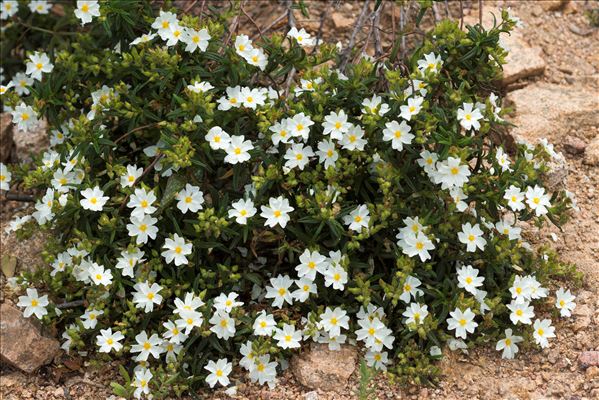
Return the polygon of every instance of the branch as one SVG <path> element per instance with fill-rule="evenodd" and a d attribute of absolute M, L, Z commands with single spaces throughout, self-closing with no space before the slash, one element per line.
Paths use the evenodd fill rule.
<path fill-rule="evenodd" d="M 357 20 L 351 35 L 348 45 L 344 50 L 341 57 L 341 62 L 339 68 L 342 71 L 344 71 L 347 64 L 353 47 L 355 43 L 357 33 L 361 30 L 363 25 L 365 21 L 365 16 L 368 9 L 369 2 L 370 1 L 366 0 L 363 6 L 360 14 Z"/>
<path fill-rule="evenodd" d="M 286 5 L 287 7 L 288 25 L 291 28 L 295 27 L 296 25 L 292 7 L 293 3 L 293 0 L 287 0 Z M 288 95 L 296 70 L 294 66 L 289 73 L 286 83 L 285 88 L 284 95 L 285 97 Z"/>
<path fill-rule="evenodd" d="M 75 300 L 75 301 L 60 303 L 61 304 L 56 304 L 55 307 L 59 309 L 64 309 L 73 308 L 81 306 L 85 304 L 84 300 Z"/>
<path fill-rule="evenodd" d="M 241 7 L 241 9 L 242 13 L 246 16 L 255 27 L 258 31 L 260 38 L 263 39 L 263 33 L 260 27 L 259 26 L 251 16 L 245 11 L 243 7 Z"/>
<path fill-rule="evenodd" d="M 315 54 L 320 43 L 321 37 L 322 37 L 324 21 L 326 16 L 327 15 L 330 4 L 330 0 L 327 0 L 325 7 L 324 7 L 320 17 L 320 21 L 316 39 L 315 45 L 312 51 L 312 54 Z"/>
<path fill-rule="evenodd" d="M 35 197 L 31 195 L 16 193 L 6 192 L 4 196 L 5 200 L 15 201 L 22 202 L 35 202 Z"/>

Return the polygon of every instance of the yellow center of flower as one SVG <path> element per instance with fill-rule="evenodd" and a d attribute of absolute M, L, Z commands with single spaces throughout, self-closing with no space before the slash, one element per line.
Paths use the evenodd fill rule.
<path fill-rule="evenodd" d="M 409 284 L 405 284 L 407 285 L 404 285 L 404 291 L 408 292 L 411 291 L 411 286 Z"/>
<path fill-rule="evenodd" d="M 472 242 L 473 241 L 475 240 L 475 236 L 471 234 L 468 236 L 468 240 Z"/>
<path fill-rule="evenodd" d="M 369 328 L 368 333 L 371 337 L 372 336 L 375 334 L 375 329 L 371 327 L 372 328 Z"/>
<path fill-rule="evenodd" d="M 544 332 L 545 331 L 541 328 L 540 327 L 537 331 L 537 332 L 539 336 L 543 336 Z"/>
<path fill-rule="evenodd" d="M 286 289 L 284 288 L 279 288 L 278 292 L 280 296 L 281 296 L 285 295 L 286 291 Z"/>
<path fill-rule="evenodd" d="M 140 381 L 140 387 L 145 387 L 147 385 L 147 381 L 143 379 Z"/>
<path fill-rule="evenodd" d="M 96 280 L 101 280 L 102 279 L 102 275 L 100 274 L 96 274 Z"/>
<path fill-rule="evenodd" d="M 182 33 L 178 30 L 177 30 L 173 32 L 173 35 L 178 38 L 181 34 Z"/>
<path fill-rule="evenodd" d="M 267 325 L 266 321 L 261 321 L 260 323 L 260 327 L 265 328 Z"/>
<path fill-rule="evenodd" d="M 96 315 L 92 313 L 92 315 L 91 313 L 89 317 L 91 320 L 95 320 L 96 316 Z"/>
<path fill-rule="evenodd" d="M 39 303 L 38 302 L 36 299 L 32 299 L 31 302 L 31 306 L 33 307 L 37 307 Z"/>
<path fill-rule="evenodd" d="M 239 51 L 244 51 L 245 49 L 245 45 L 241 44 L 238 46 Z"/>
<path fill-rule="evenodd" d="M 296 130 L 300 131 L 304 129 L 304 125 L 302 124 L 297 124 L 296 126 Z"/>
<path fill-rule="evenodd" d="M 519 294 L 521 294 L 522 290 L 522 289 L 521 287 L 517 287 L 516 289 L 516 293 Z"/>
<path fill-rule="evenodd" d="M 376 361 L 381 361 L 381 357 L 382 358 L 380 354 L 376 354 L 375 353 L 374 358 Z"/>
<path fill-rule="evenodd" d="M 221 377 L 223 375 L 223 371 L 219 369 L 215 372 L 216 376 Z"/>
<path fill-rule="evenodd" d="M 302 36 L 298 36 L 297 39 L 298 42 L 302 42 L 303 41 L 303 37 Z"/>
<path fill-rule="evenodd" d="M 334 153 L 333 150 L 328 150 L 327 152 L 327 156 L 330 157 L 332 157 Z"/>
<path fill-rule="evenodd" d="M 246 100 L 248 103 L 252 103 L 253 102 L 253 98 L 252 96 L 248 96 L 246 99 Z"/>
<path fill-rule="evenodd" d="M 186 202 L 184 203 L 191 203 L 192 199 L 190 196 L 186 196 L 184 201 Z"/>
<path fill-rule="evenodd" d="M 421 242 L 417 242 L 415 246 L 417 250 L 422 250 L 424 248 L 424 244 Z"/>
<path fill-rule="evenodd" d="M 67 179 L 65 178 L 61 178 L 60 177 L 59 182 L 62 185 L 66 185 L 67 183 Z"/>
<path fill-rule="evenodd" d="M 276 209 L 273 213 L 273 215 L 277 218 L 278 218 L 282 215 L 281 211 L 277 210 Z"/>
<path fill-rule="evenodd" d="M 287 131 L 285 130 L 281 130 L 280 135 L 282 137 L 286 137 L 287 133 Z"/>
<path fill-rule="evenodd" d="M 309 269 L 313 269 L 317 266 L 316 265 L 314 261 L 310 261 L 309 263 L 308 261 L 308 265 L 307 263 Z"/>
<path fill-rule="evenodd" d="M 515 311 L 515 313 L 517 316 L 521 316 L 523 315 L 523 311 L 520 309 L 519 309 Z"/>
<path fill-rule="evenodd" d="M 302 289 L 303 289 L 303 291 L 307 292 L 309 291 L 309 287 L 308 285 L 304 285 Z"/>
<path fill-rule="evenodd" d="M 397 139 L 401 138 L 402 134 L 402 132 L 398 130 L 394 132 L 394 133 L 395 138 L 399 138 Z"/>
<path fill-rule="evenodd" d="M 27 121 L 30 117 L 28 113 L 22 113 L 21 118 L 23 121 Z"/>
<path fill-rule="evenodd" d="M 292 338 L 291 335 L 286 335 L 284 338 L 284 339 L 286 342 L 290 342 Z"/>
<path fill-rule="evenodd" d="M 164 29 L 168 28 L 170 24 L 169 21 L 163 21 L 162 24 L 162 28 Z"/>
<path fill-rule="evenodd" d="M 463 117 L 467 120 L 470 121 L 472 117 L 471 118 L 471 114 L 467 114 Z"/>
<path fill-rule="evenodd" d="M 349 141 L 350 143 L 354 143 L 357 139 L 358 138 L 354 135 L 350 135 L 349 137 Z"/>
<path fill-rule="evenodd" d="M 154 299 L 155 295 L 155 294 L 151 292 L 147 294 L 147 299 L 152 300 Z"/>
<path fill-rule="evenodd" d="M 456 167 L 452 167 L 450 171 L 452 175 L 457 175 L 459 173 L 459 169 Z"/>
<path fill-rule="evenodd" d="M 179 331 L 177 327 L 174 327 L 172 330 L 172 332 L 174 335 L 178 335 L 180 331 Z"/>
<path fill-rule="evenodd" d="M 536 198 L 533 198 L 533 202 L 538 205 L 540 203 L 540 199 L 538 197 L 534 197 Z"/>
<path fill-rule="evenodd" d="M 228 323 L 227 320 L 223 319 L 220 322 L 220 326 L 224 328 L 227 327 Z"/>
<path fill-rule="evenodd" d="M 251 58 L 254 63 L 257 63 L 258 61 L 258 56 L 252 56 L 252 58 Z"/>
<path fill-rule="evenodd" d="M 409 108 L 409 112 L 412 113 L 415 111 L 416 107 L 414 106 L 410 106 Z"/>
<path fill-rule="evenodd" d="M 308 89 L 312 89 L 313 88 L 313 84 L 310 82 L 309 81 L 306 85 L 306 86 Z"/>
<path fill-rule="evenodd" d="M 303 155 L 302 154 L 298 154 L 297 153 L 296 158 L 298 161 L 303 159 Z"/>
<path fill-rule="evenodd" d="M 341 122 L 340 123 L 339 121 L 335 123 L 335 127 L 336 129 L 340 129 L 342 125 Z"/>
<path fill-rule="evenodd" d="M 148 207 L 148 205 L 149 205 L 147 200 L 142 200 L 140 203 L 141 207 L 144 208 Z"/>
<path fill-rule="evenodd" d="M 265 368 L 264 364 L 260 363 L 256 366 L 256 367 L 259 372 L 263 372 Z"/>
<path fill-rule="evenodd" d="M 146 351 L 150 349 L 151 349 L 151 344 L 149 342 L 145 342 L 143 345 L 143 347 Z"/>
<path fill-rule="evenodd" d="M 357 223 L 361 222 L 362 218 L 362 217 L 358 215 L 358 217 L 357 215 L 354 219 L 354 221 Z"/>
<path fill-rule="evenodd" d="M 512 345 L 511 344 L 511 339 L 507 338 L 505 340 L 505 344 L 508 346 Z"/>
<path fill-rule="evenodd" d="M 139 230 L 142 232 L 145 232 L 147 230 L 147 226 L 146 224 L 142 224 L 139 226 Z"/>
<path fill-rule="evenodd" d="M 174 251 L 176 252 L 174 253 L 180 254 L 182 252 L 182 248 L 179 246 L 177 246 Z"/>
<path fill-rule="evenodd" d="M 197 44 L 198 42 L 199 44 L 199 40 L 200 40 L 198 36 L 193 36 L 192 39 L 193 42 Z"/>
<path fill-rule="evenodd" d="M 214 142 L 216 143 L 220 143 L 221 139 L 220 136 L 215 136 L 213 139 Z"/>
<path fill-rule="evenodd" d="M 97 199 L 96 197 L 92 197 L 90 200 L 90 203 L 95 204 L 97 203 Z"/>
<path fill-rule="evenodd" d="M 237 155 L 241 154 L 241 148 L 238 147 L 234 149 L 234 153 Z"/>
<path fill-rule="evenodd" d="M 339 273 L 335 273 L 333 277 L 333 278 L 335 281 L 339 281 L 341 277 Z"/>
<path fill-rule="evenodd" d="M 108 345 L 112 345 L 114 342 L 114 340 L 112 338 L 108 338 L 106 342 Z"/>
<path fill-rule="evenodd" d="M 193 319 L 189 318 L 186 320 L 186 322 L 188 325 L 192 325 L 193 323 Z"/>
<path fill-rule="evenodd" d="M 562 308 L 563 306 L 564 308 L 565 302 L 564 300 L 560 300 L 559 303 L 559 304 Z"/>
<path fill-rule="evenodd" d="M 37 69 L 40 70 L 42 69 L 43 65 L 42 63 L 37 63 L 36 66 Z"/>
<path fill-rule="evenodd" d="M 232 98 L 229 100 L 231 104 L 235 104 L 237 103 L 237 99 L 236 98 Z"/>
<path fill-rule="evenodd" d="M 428 165 L 432 165 L 433 161 L 433 160 L 432 158 L 428 158 L 426 161 L 426 162 Z"/>
<path fill-rule="evenodd" d="M 473 279 L 471 277 L 467 277 L 465 280 L 467 284 L 471 284 L 473 281 Z"/>
<path fill-rule="evenodd" d="M 463 318 L 459 320 L 459 324 L 462 326 L 465 326 L 467 322 L 464 318 Z"/>
<path fill-rule="evenodd" d="M 12 4 L 8 3 L 5 3 L 5 8 L 8 12 L 9 11 L 12 9 Z"/>
<path fill-rule="evenodd" d="M 417 322 L 420 318 L 420 314 L 418 313 L 414 313 L 413 317 Z"/>
<path fill-rule="evenodd" d="M 338 321 L 337 320 L 335 317 L 331 318 L 330 321 L 331 325 L 336 325 Z"/>
<path fill-rule="evenodd" d="M 507 228 L 506 227 L 503 231 L 503 233 L 507 235 L 508 233 L 509 235 L 509 229 Z"/>

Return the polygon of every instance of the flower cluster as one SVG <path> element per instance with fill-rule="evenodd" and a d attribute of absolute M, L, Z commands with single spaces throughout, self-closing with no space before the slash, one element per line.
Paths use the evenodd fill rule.
<path fill-rule="evenodd" d="M 499 35 L 510 31 L 515 22 L 504 11 L 501 23 L 491 30 L 461 31 L 456 24 L 445 20 L 426 37 L 407 70 L 396 70 L 391 62 L 360 59 L 341 70 L 326 65 L 342 61 L 335 47 L 324 44 L 310 57 L 306 51 L 317 43 L 303 28 L 254 42 L 247 36 L 224 32 L 223 25 L 163 10 L 156 16 L 129 3 L 141 15 L 80 0 L 74 13 L 98 40 L 105 40 L 106 30 L 93 30 L 98 16 L 110 27 L 131 23 L 137 28 L 111 33 L 120 39 L 118 50 L 95 49 L 88 41 L 54 55 L 31 53 L 25 73 L 17 73 L 2 95 L 18 129 L 30 129 L 44 114 L 51 123 L 51 146 L 27 172 L 15 172 L 0 164 L 0 190 L 9 190 L 14 179 L 41 191 L 32 214 L 13 220 L 10 230 L 27 229 L 35 224 L 56 231 L 61 242 L 52 248 L 48 269 L 19 277 L 15 283 L 27 291 L 18 301 L 24 312 L 64 328 L 64 350 L 80 351 L 93 342 L 98 358 L 129 357 L 127 387 L 116 385 L 119 396 L 151 397 L 168 386 L 182 392 L 201 380 L 211 387 L 229 385 L 234 364 L 242 367 L 251 381 L 274 386 L 279 371 L 293 351 L 312 341 L 336 350 L 347 344 L 363 346 L 366 363 L 373 368 L 398 372 L 405 344 L 432 358 L 439 358 L 441 342 L 461 349 L 478 333 L 495 338 L 504 358 L 513 357 L 525 335 L 544 348 L 555 333 L 550 319 L 543 318 L 550 295 L 546 272 L 556 260 L 536 256 L 521 236 L 520 220 L 555 221 L 576 205 L 568 192 L 545 190 L 542 179 L 548 160 L 559 156 L 548 143 L 520 144 L 512 155 L 490 140 L 490 132 L 502 125 L 500 98 L 481 89 L 495 79 L 505 52 L 499 45 Z M 569 317 L 576 297 L 562 287 L 555 292 L 556 311 Z M 85 307 L 60 311 L 63 298 L 85 299 Z M 85 61 L 90 51 L 104 69 L 96 70 Z M 466 57 L 475 50 L 481 52 L 488 64 Z M 56 88 L 49 78 L 61 77 L 64 87 Z"/>

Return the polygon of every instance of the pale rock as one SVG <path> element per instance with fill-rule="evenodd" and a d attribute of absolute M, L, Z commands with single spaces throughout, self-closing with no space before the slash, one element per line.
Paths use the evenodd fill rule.
<path fill-rule="evenodd" d="M 13 138 L 13 130 L 12 117 L 10 113 L 0 113 L 0 162 L 7 164 L 14 157 L 15 149 L 15 144 Z"/>
<path fill-rule="evenodd" d="M 585 152 L 584 163 L 593 166 L 599 166 L 599 137 L 594 138 L 586 147 Z M 599 111 L 595 111 L 596 115 Z"/>
<path fill-rule="evenodd" d="M 357 351 L 355 347 L 347 345 L 342 345 L 340 350 L 336 351 L 329 350 L 327 344 L 312 344 L 310 349 L 298 355 L 293 356 L 290 365 L 291 371 L 299 382 L 306 387 L 313 390 L 334 391 L 343 391 L 349 378 L 354 371 L 358 357 Z"/>
<path fill-rule="evenodd" d="M 580 354 L 578 359 L 579 363 L 582 368 L 587 368 L 593 366 L 599 366 L 599 351 L 585 351 Z"/>
<path fill-rule="evenodd" d="M 28 131 L 21 130 L 14 128 L 13 131 L 14 140 L 16 147 L 16 156 L 19 161 L 32 161 L 32 156 L 48 148 L 49 144 L 49 138 L 47 130 L 48 129 L 46 120 L 41 120 L 38 126 Z"/>
<path fill-rule="evenodd" d="M 0 307 L 0 356 L 2 361 L 26 373 L 33 373 L 42 366 L 51 362 L 60 350 L 59 342 L 55 339 L 44 336 L 39 323 L 34 317 L 30 318 L 25 318 L 20 310 L 13 306 L 4 302 Z"/>

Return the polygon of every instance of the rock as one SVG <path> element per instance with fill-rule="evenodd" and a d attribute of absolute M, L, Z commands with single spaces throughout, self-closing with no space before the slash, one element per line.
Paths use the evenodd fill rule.
<path fill-rule="evenodd" d="M 585 156 L 583 162 L 586 164 L 593 166 L 599 166 L 599 137 L 594 138 L 587 146 L 585 150 Z"/>
<path fill-rule="evenodd" d="M 578 361 L 582 368 L 587 368 L 593 366 L 599 366 L 599 351 L 583 351 L 579 356 Z"/>
<path fill-rule="evenodd" d="M 15 153 L 15 144 L 13 138 L 13 130 L 12 117 L 10 113 L 0 113 L 0 162 L 5 163 L 5 164 L 12 160 Z"/>
<path fill-rule="evenodd" d="M 571 0 L 544 0 L 539 2 L 544 10 L 547 11 L 556 11 L 561 9 Z"/>
<path fill-rule="evenodd" d="M 36 154 L 48 148 L 49 144 L 49 137 L 47 133 L 47 123 L 45 120 L 41 120 L 38 126 L 28 131 L 26 131 L 15 129 L 13 133 L 16 147 L 16 156 L 19 161 L 31 161 L 31 154 Z"/>
<path fill-rule="evenodd" d="M 301 384 L 313 390 L 334 391 L 343 391 L 350 376 L 354 372 L 358 356 L 356 348 L 348 345 L 342 345 L 340 350 L 336 351 L 329 350 L 327 344 L 312 344 L 311 348 L 299 355 L 295 355 L 292 359 L 290 364 L 292 373 Z"/>
<path fill-rule="evenodd" d="M 315 391 L 312 391 L 305 393 L 303 396 L 305 400 L 318 400 L 319 398 L 318 393 Z"/>
<path fill-rule="evenodd" d="M 1 322 L 0 323 L 0 357 L 2 361 L 26 373 L 32 373 L 42 366 L 51 362 L 60 350 L 59 341 L 42 335 L 41 328 L 39 324 L 36 320 L 23 317 L 21 311 L 7 303 L 3 303 L 0 307 Z"/>
<path fill-rule="evenodd" d="M 566 161 L 563 155 L 559 154 L 558 156 L 552 159 L 547 163 L 548 171 L 544 173 L 541 177 L 543 184 L 548 190 L 553 191 L 557 189 L 564 189 L 566 186 L 566 181 L 568 174 L 568 166 Z"/>
<path fill-rule="evenodd" d="M 583 86 L 565 86 L 540 82 L 509 93 L 505 101 L 506 105 L 515 108 L 515 117 L 511 118 L 510 122 L 517 126 L 510 131 L 515 138 L 522 138 L 535 143 L 539 138 L 547 137 L 550 132 L 554 132 L 556 137 L 565 136 L 571 132 L 577 132 L 577 136 L 582 136 L 590 141 L 596 133 L 592 128 L 599 126 L 599 113 L 595 110 L 599 109 L 599 97 L 594 89 Z M 597 144 L 597 158 L 599 158 L 599 138 Z M 585 151 L 589 152 L 591 146 L 590 142 Z"/>
<path fill-rule="evenodd" d="M 585 377 L 590 381 L 591 381 L 596 378 L 599 377 L 599 367 L 595 366 L 590 366 L 592 367 L 588 367 L 585 372 Z"/>
<path fill-rule="evenodd" d="M 355 20 L 351 18 L 346 17 L 346 16 L 339 12 L 333 12 L 332 14 L 332 18 L 335 28 L 340 29 L 346 29 L 354 25 Z"/>
<path fill-rule="evenodd" d="M 575 155 L 584 153 L 586 147 L 586 143 L 582 140 L 576 137 L 568 136 L 565 141 L 564 146 L 565 151 L 570 154 Z"/>

